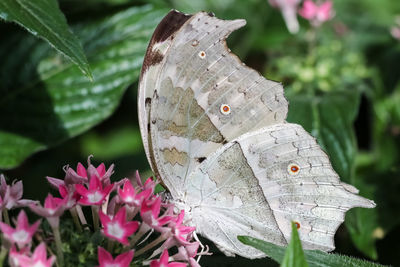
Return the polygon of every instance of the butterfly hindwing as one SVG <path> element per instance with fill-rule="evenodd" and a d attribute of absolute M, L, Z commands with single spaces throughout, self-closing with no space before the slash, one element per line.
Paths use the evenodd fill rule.
<path fill-rule="evenodd" d="M 249 235 L 280 245 L 289 242 L 292 221 L 296 222 L 304 248 L 330 251 L 334 249 L 334 235 L 338 227 L 344 220 L 345 212 L 353 207 L 363 207 L 370 208 L 376 206 L 373 202 L 357 195 L 357 191 L 352 186 L 342 183 L 330 164 L 329 159 L 316 142 L 301 126 L 296 124 L 282 123 L 245 134 L 232 142 L 227 144 L 212 155 L 192 173 L 186 199 L 188 203 L 193 209 L 193 222 L 200 225 L 199 232 L 234 253 L 251 258 L 258 257 L 257 252 L 250 250 L 243 250 L 236 239 L 236 235 Z"/>

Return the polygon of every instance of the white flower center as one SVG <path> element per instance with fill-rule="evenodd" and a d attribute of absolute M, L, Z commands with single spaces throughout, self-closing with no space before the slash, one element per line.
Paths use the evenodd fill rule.
<path fill-rule="evenodd" d="M 33 266 L 32 264 L 32 267 L 46 267 L 46 265 L 44 265 L 42 261 L 38 261 L 40 262 L 35 262 Z"/>
<path fill-rule="evenodd" d="M 111 264 L 107 263 L 103 266 L 108 267 L 121 267 L 121 265 L 119 264 Z"/>
<path fill-rule="evenodd" d="M 124 235 L 124 230 L 118 223 L 114 223 L 110 222 L 108 225 L 108 233 L 113 236 L 117 238 L 122 238 Z"/>
<path fill-rule="evenodd" d="M 125 198 L 125 202 L 130 202 L 128 203 L 133 202 L 134 198 L 133 198 L 130 196 L 129 196 Z"/>
<path fill-rule="evenodd" d="M 92 203 L 96 203 L 100 201 L 103 197 L 103 195 L 98 191 L 95 192 L 90 194 L 88 194 L 88 200 Z"/>
<path fill-rule="evenodd" d="M 29 233 L 24 230 L 21 230 L 14 232 L 12 235 L 13 240 L 18 243 L 24 243 L 28 241 L 29 237 Z"/>

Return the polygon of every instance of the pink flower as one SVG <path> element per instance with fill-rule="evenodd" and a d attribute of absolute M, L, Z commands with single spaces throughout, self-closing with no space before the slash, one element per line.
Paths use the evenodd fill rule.
<path fill-rule="evenodd" d="M 51 226 L 57 228 L 59 224 L 59 218 L 64 212 L 66 208 L 67 200 L 68 199 L 55 198 L 50 194 L 49 193 L 45 200 L 44 207 L 41 206 L 36 204 L 33 204 L 29 206 L 31 210 L 40 216 L 45 217 L 48 221 Z"/>
<path fill-rule="evenodd" d="M 8 256 L 9 263 L 11 267 L 19 267 L 21 266 L 18 259 L 22 256 L 28 255 L 30 252 L 30 248 L 26 246 L 22 248 L 18 251 L 14 245 L 12 245 Z"/>
<path fill-rule="evenodd" d="M 149 199 L 148 198 L 152 193 L 152 189 L 150 188 L 143 191 L 137 194 L 131 182 L 127 179 L 124 184 L 122 191 L 119 187 L 118 190 L 118 194 L 120 198 L 124 203 L 129 205 L 132 206 L 139 207 L 145 199 Z"/>
<path fill-rule="evenodd" d="M 161 198 L 157 196 L 153 199 L 149 200 L 145 200 L 142 205 L 140 213 L 143 221 L 151 227 L 160 232 L 164 232 L 166 228 L 162 226 L 170 222 L 173 216 L 165 215 L 169 213 L 165 212 L 160 218 L 159 216 L 161 208 Z"/>
<path fill-rule="evenodd" d="M 184 267 L 188 266 L 184 263 L 180 262 L 169 262 L 169 256 L 168 251 L 169 250 L 165 249 L 162 254 L 159 261 L 155 260 L 151 261 L 150 266 L 151 267 Z"/>
<path fill-rule="evenodd" d="M 120 255 L 118 255 L 114 260 L 112 256 L 108 251 L 101 247 L 98 247 L 98 260 L 100 265 L 96 267 L 129 267 L 133 257 L 134 252 L 131 250 Z"/>
<path fill-rule="evenodd" d="M 66 199 L 56 198 L 54 197 L 50 194 L 49 193 L 45 200 L 44 207 L 43 207 L 39 205 L 30 205 L 31 210 L 39 215 L 43 217 L 60 217 L 63 213 L 65 210 L 65 204 L 67 203 Z"/>
<path fill-rule="evenodd" d="M 60 185 L 58 189 L 61 197 L 66 204 L 65 205 L 66 209 L 69 209 L 75 206 L 80 197 L 79 193 L 77 192 L 76 191 L 74 187 L 70 187 L 69 189 L 64 185 Z"/>
<path fill-rule="evenodd" d="M 171 228 L 172 228 L 175 239 L 182 245 L 186 245 L 190 243 L 186 240 L 188 240 L 188 236 L 195 230 L 195 227 L 191 227 L 183 225 L 184 214 L 184 210 L 182 210 L 178 217 L 170 223 Z"/>
<path fill-rule="evenodd" d="M 126 212 L 125 207 L 122 207 L 112 219 L 101 211 L 99 213 L 100 220 L 103 226 L 104 227 L 102 231 L 104 235 L 112 239 L 114 239 L 127 246 L 129 243 L 127 238 L 133 234 L 139 227 L 139 223 L 136 221 L 132 221 L 126 222 Z"/>
<path fill-rule="evenodd" d="M 31 243 L 32 237 L 36 231 L 40 223 L 40 220 L 36 221 L 33 225 L 29 225 L 28 219 L 24 210 L 21 210 L 18 216 L 16 227 L 15 229 L 13 228 L 7 224 L 0 222 L 0 228 L 3 233 L 5 238 L 9 240 L 12 243 L 16 243 L 19 247 L 23 247 L 23 246 Z"/>
<path fill-rule="evenodd" d="M 334 15 L 334 11 L 332 7 L 333 3 L 331 1 L 327 1 L 323 3 L 320 5 L 318 5 L 311 0 L 305 0 L 303 6 L 299 11 L 299 14 L 306 19 L 310 21 L 312 25 L 317 26 L 321 25 L 322 23 L 331 19 Z"/>
<path fill-rule="evenodd" d="M 400 40 L 400 16 L 397 16 L 395 19 L 395 26 L 391 27 L 391 30 L 390 31 L 392 36 L 396 39 Z"/>
<path fill-rule="evenodd" d="M 37 246 L 31 258 L 26 255 L 19 255 L 18 258 L 18 262 L 20 267 L 50 267 L 54 264 L 55 260 L 56 259 L 54 255 L 47 259 L 47 256 L 46 247 L 44 243 L 42 243 L 38 246 Z"/>
<path fill-rule="evenodd" d="M 285 22 L 289 32 L 293 34 L 298 32 L 299 30 L 299 24 L 297 18 L 297 7 L 301 0 L 269 0 L 270 5 L 272 6 L 280 9 Z"/>
<path fill-rule="evenodd" d="M 30 204 L 36 203 L 36 201 L 21 199 L 23 194 L 23 186 L 22 181 L 18 181 L 9 185 L 7 184 L 4 176 L 0 174 L 0 189 L 1 209 L 5 208 L 9 210 L 16 207 L 26 206 Z"/>
<path fill-rule="evenodd" d="M 76 190 L 81 196 L 81 197 L 78 202 L 83 205 L 101 205 L 113 188 L 113 184 L 106 186 L 103 190 L 103 186 L 100 180 L 101 179 L 96 176 L 94 176 L 90 181 L 89 185 L 89 189 L 87 189 L 84 185 L 80 184 L 76 184 L 75 186 Z"/>

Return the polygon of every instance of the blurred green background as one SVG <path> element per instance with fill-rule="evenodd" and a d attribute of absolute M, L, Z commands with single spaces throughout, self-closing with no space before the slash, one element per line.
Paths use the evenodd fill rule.
<path fill-rule="evenodd" d="M 301 124 L 315 136 L 330 156 L 335 169 L 344 181 L 360 188 L 360 194 L 377 202 L 375 210 L 355 209 L 347 214 L 345 222 L 336 233 L 336 252 L 377 261 L 383 264 L 400 265 L 400 167 L 400 42 L 389 33 L 395 22 L 396 15 L 400 15 L 400 0 L 334 0 L 335 17 L 315 30 L 306 20 L 299 18 L 300 30 L 298 34 L 290 34 L 278 9 L 272 8 L 266 0 L 172 0 L 168 1 L 88 0 L 60 0 L 60 6 L 73 32 L 79 37 L 93 74 L 93 83 L 77 68 L 43 41 L 33 37 L 19 26 L 4 22 L 0 24 L 0 84 L 0 170 L 11 179 L 23 179 L 26 198 L 43 199 L 50 189 L 44 176 L 63 177 L 62 167 L 67 164 L 75 166 L 78 161 L 85 162 L 92 153 L 95 162 L 116 163 L 114 178 L 130 177 L 137 168 L 143 175 L 151 175 L 141 142 L 137 116 L 137 80 L 147 44 L 156 25 L 171 8 L 188 13 L 210 11 L 222 19 L 244 18 L 248 21 L 245 27 L 233 33 L 228 40 L 229 47 L 246 63 L 270 79 L 283 82 L 290 103 L 288 120 Z M 274 263 L 265 259 L 251 261 L 239 257 L 227 258 L 214 248 L 215 256 L 202 258 L 202 266 L 263 266 Z"/>

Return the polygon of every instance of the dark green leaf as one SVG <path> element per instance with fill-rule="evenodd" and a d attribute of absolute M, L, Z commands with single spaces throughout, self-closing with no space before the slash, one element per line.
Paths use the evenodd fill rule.
<path fill-rule="evenodd" d="M 305 250 L 304 253 L 307 262 L 310 267 L 341 267 L 345 266 L 364 267 L 374 267 L 385 266 L 376 263 L 363 260 L 342 255 L 337 254 L 333 254 L 315 250 Z M 252 237 L 244 236 L 238 236 L 238 238 L 241 242 L 245 244 L 253 247 L 263 252 L 270 257 L 279 263 L 282 263 L 284 258 L 286 248 L 269 243 Z"/>
<path fill-rule="evenodd" d="M 59 8 L 57 0 L 37 0 L 33 1 L 29 0 L 2 0 L 0 3 L 0 17 L 7 21 L 12 21 L 18 23 L 34 35 L 39 37 L 47 41 L 52 46 L 67 57 L 79 67 L 85 75 L 92 79 L 92 74 L 87 60 L 78 39 L 70 30 L 64 15 Z"/>
<path fill-rule="evenodd" d="M 49 50 L 46 45 L 31 37 L 26 38 L 15 36 L 9 39 L 0 46 L 0 56 L 5 59 L 0 67 L 0 77 L 2 81 L 0 88 L 1 97 L 0 102 L 0 168 L 11 168 L 17 166 L 28 156 L 36 151 L 47 148 L 79 134 L 99 123 L 113 113 L 127 87 L 137 80 L 147 45 L 151 35 L 160 19 L 165 15 L 166 10 L 156 10 L 151 5 L 138 8 L 131 8 L 99 22 L 77 27 L 74 29 L 83 42 L 86 53 L 93 70 L 95 82 L 90 82 L 80 74 L 79 69 L 65 60 L 62 56 Z"/>
<path fill-rule="evenodd" d="M 285 253 L 285 255 L 281 264 L 281 267 L 308 267 L 308 265 L 304 257 L 304 253 L 302 247 L 298 232 L 297 231 L 296 225 L 292 222 L 292 232 L 290 241 Z"/>
<path fill-rule="evenodd" d="M 329 155 L 334 168 L 338 173 L 342 180 L 350 184 L 353 176 L 356 151 L 356 143 L 352 124 L 357 114 L 358 110 L 360 95 L 357 91 L 341 91 L 343 92 L 328 93 L 321 96 L 303 96 L 301 95 L 289 96 L 290 108 L 289 107 L 288 121 L 300 124 L 315 137 L 317 138 L 318 142 Z"/>

